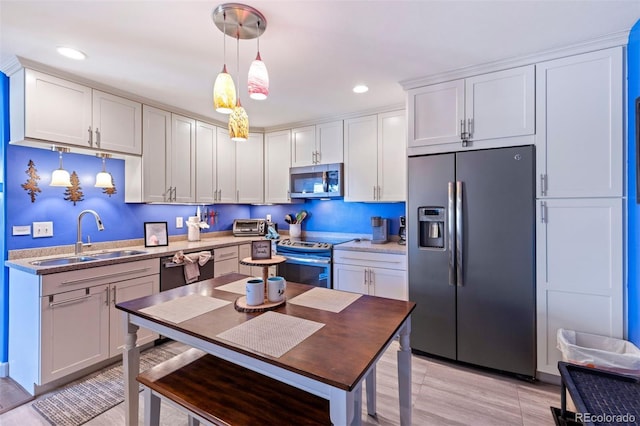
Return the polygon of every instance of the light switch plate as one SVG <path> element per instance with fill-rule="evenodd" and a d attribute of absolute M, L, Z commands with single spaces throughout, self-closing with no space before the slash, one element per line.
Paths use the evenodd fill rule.
<path fill-rule="evenodd" d="M 176 217 L 176 228 L 182 228 L 183 226 L 183 217 Z"/>
<path fill-rule="evenodd" d="M 47 222 L 32 222 L 33 230 L 33 238 L 49 237 L 53 237 L 53 224 L 52 220 Z"/>
<path fill-rule="evenodd" d="M 31 235 L 31 226 L 29 225 L 25 225 L 23 226 L 13 226 L 12 229 L 12 234 L 13 236 L 26 235 Z"/>

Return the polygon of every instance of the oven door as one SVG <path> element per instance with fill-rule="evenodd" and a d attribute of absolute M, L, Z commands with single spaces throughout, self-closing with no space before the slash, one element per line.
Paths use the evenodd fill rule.
<path fill-rule="evenodd" d="M 288 281 L 328 288 L 332 288 L 331 275 L 331 258 L 329 257 L 308 255 L 304 254 L 284 254 L 280 252 L 278 253 L 287 259 L 285 262 L 278 265 L 278 275 L 283 277 Z"/>

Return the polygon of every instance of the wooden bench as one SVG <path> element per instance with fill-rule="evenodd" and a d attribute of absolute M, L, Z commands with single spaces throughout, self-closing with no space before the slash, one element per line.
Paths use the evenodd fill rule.
<path fill-rule="evenodd" d="M 183 408 L 189 413 L 189 425 L 197 425 L 201 422 L 217 425 L 254 425 L 258 424 L 299 425 L 330 425 L 329 401 L 273 379 L 208 354 L 197 349 L 191 349 L 138 375 L 137 380 L 144 385 L 145 411 L 145 425 L 155 425 L 159 424 L 160 404 L 161 397 Z"/>

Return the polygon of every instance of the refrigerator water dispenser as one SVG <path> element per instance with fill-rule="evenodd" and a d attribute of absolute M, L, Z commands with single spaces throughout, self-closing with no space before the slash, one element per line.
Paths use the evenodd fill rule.
<path fill-rule="evenodd" d="M 445 207 L 421 207 L 418 209 L 419 231 L 419 244 L 420 248 L 444 249 L 445 219 Z"/>

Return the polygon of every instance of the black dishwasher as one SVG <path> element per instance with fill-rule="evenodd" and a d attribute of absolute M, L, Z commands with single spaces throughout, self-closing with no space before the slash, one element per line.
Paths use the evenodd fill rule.
<path fill-rule="evenodd" d="M 160 292 L 186 285 L 186 281 L 184 271 L 184 263 L 173 263 L 173 255 L 160 258 Z M 214 267 L 213 250 L 211 250 L 212 257 L 207 263 L 200 267 L 200 275 L 197 281 L 200 281 L 214 278 Z M 187 254 L 198 253 L 196 252 L 192 252 Z"/>

